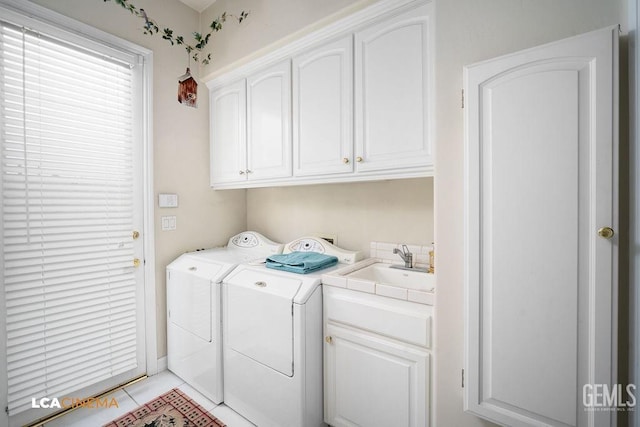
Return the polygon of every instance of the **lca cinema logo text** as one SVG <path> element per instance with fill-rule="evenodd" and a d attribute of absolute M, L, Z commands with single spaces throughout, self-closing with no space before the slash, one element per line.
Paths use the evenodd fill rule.
<path fill-rule="evenodd" d="M 635 410 L 636 402 L 636 384 L 629 384 L 625 386 L 621 384 L 615 384 L 611 385 L 605 384 L 585 384 L 583 387 L 583 403 L 585 410 L 598 411 L 631 411 Z"/>
<path fill-rule="evenodd" d="M 43 397 L 41 398 L 31 398 L 31 407 L 35 409 L 58 409 L 81 408 L 99 409 L 106 408 L 119 407 L 115 397 L 107 398 L 109 397 L 101 398 L 82 398 L 64 397 L 60 399 L 54 397 L 54 398 Z"/>

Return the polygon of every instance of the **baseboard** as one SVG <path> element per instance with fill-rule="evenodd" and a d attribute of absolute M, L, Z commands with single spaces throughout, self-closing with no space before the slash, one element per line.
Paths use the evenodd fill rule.
<path fill-rule="evenodd" d="M 158 373 L 159 373 L 168 369 L 168 361 L 166 356 L 165 356 L 158 359 L 157 366 Z"/>

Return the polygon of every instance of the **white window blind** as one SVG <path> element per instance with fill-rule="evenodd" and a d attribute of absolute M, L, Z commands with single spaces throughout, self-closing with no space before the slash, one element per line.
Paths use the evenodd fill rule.
<path fill-rule="evenodd" d="M 132 146 L 134 137 L 132 127 L 132 67 L 117 60 L 27 29 L 0 21 L 0 118 L 2 194 L 2 248 L 3 280 L 6 303 L 7 355 L 10 416 L 31 407 L 31 398 L 75 396 L 73 392 L 136 367 L 136 286 L 133 266 L 132 211 Z"/>

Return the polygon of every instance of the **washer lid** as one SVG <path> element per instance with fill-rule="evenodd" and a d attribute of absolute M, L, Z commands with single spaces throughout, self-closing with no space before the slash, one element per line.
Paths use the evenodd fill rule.
<path fill-rule="evenodd" d="M 225 279 L 225 283 L 245 288 L 265 294 L 283 298 L 292 301 L 300 288 L 303 281 L 290 274 L 284 275 L 270 273 L 264 268 L 255 269 L 244 266 L 239 266 Z"/>
<path fill-rule="evenodd" d="M 182 255 L 167 266 L 167 271 L 175 270 L 190 274 L 194 276 L 204 278 L 214 282 L 218 281 L 222 277 L 234 267 L 234 265 L 228 262 L 221 261 L 217 262 L 211 259 L 205 261 L 189 253 Z"/>

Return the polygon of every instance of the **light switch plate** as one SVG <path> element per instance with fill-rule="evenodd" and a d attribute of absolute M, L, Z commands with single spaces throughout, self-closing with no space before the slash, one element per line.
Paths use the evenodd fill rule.
<path fill-rule="evenodd" d="M 173 208 L 178 207 L 178 195 L 176 194 L 171 194 L 161 193 L 158 195 L 158 199 L 159 207 L 164 208 Z"/>
<path fill-rule="evenodd" d="M 171 231 L 176 230 L 176 216 L 162 216 L 161 219 L 161 227 L 162 231 Z"/>

